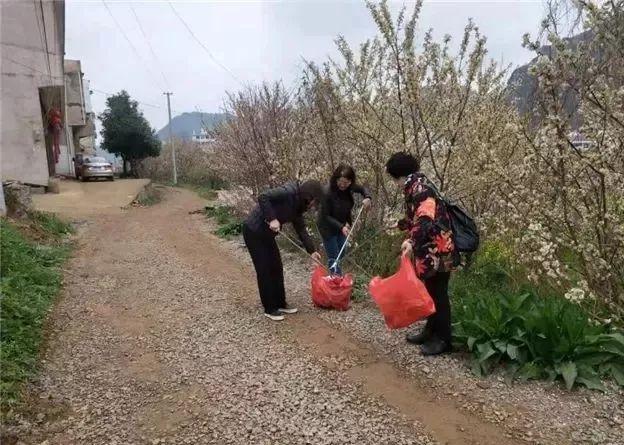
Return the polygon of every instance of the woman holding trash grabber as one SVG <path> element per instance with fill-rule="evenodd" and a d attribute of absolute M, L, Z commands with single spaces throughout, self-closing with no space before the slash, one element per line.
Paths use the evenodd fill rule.
<path fill-rule="evenodd" d="M 284 284 L 283 269 L 280 253 L 275 239 L 284 223 L 292 223 L 294 228 L 306 250 L 316 262 L 320 261 L 321 256 L 316 250 L 313 242 L 306 229 L 303 217 L 304 213 L 322 201 L 323 194 L 322 187 L 318 181 L 307 181 L 302 183 L 296 182 L 287 184 L 261 193 L 258 198 L 258 205 L 254 208 L 245 221 L 243 227 L 243 237 L 252 259 L 256 272 L 260 296 L 265 316 L 275 321 L 280 321 L 284 319 L 284 314 L 292 314 L 297 312 L 297 308 L 289 308 L 286 302 Z"/>
<path fill-rule="evenodd" d="M 321 206 L 318 218 L 318 226 L 328 258 L 328 266 L 331 273 L 342 275 L 342 271 L 336 261 L 339 254 L 352 228 L 352 211 L 354 204 L 354 192 L 364 196 L 363 205 L 367 209 L 371 203 L 371 194 L 363 187 L 357 184 L 354 168 L 345 164 L 341 164 L 336 169 L 331 178 Z"/>
<path fill-rule="evenodd" d="M 450 351 L 451 347 L 451 311 L 448 293 L 448 285 L 452 268 L 458 264 L 458 257 L 454 244 L 449 215 L 445 206 L 425 176 L 419 172 L 420 165 L 417 159 L 405 152 L 399 152 L 392 155 L 387 162 L 386 171 L 404 191 L 406 218 L 399 221 L 398 227 L 408 233 L 408 237 L 401 246 L 403 253 L 412 256 L 414 268 L 417 275 L 424 283 L 435 304 L 436 312 L 428 318 L 424 330 L 419 333 L 411 333 L 407 335 L 407 342 L 421 345 L 421 350 L 424 355 L 435 355 Z"/>

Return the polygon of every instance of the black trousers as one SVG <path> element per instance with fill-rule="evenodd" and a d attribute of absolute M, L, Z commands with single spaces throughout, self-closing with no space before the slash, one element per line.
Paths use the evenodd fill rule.
<path fill-rule="evenodd" d="M 444 273 L 437 273 L 424 281 L 426 287 L 435 304 L 436 312 L 428 318 L 424 330 L 451 344 L 451 310 L 448 289 L 450 275 L 449 271 Z"/>
<path fill-rule="evenodd" d="M 274 237 L 268 234 L 254 232 L 245 225 L 243 227 L 243 237 L 256 271 L 258 285 L 260 297 L 263 306 L 266 313 L 270 313 L 280 308 L 284 308 L 286 304 L 284 283 L 283 268 L 280 252 Z"/>

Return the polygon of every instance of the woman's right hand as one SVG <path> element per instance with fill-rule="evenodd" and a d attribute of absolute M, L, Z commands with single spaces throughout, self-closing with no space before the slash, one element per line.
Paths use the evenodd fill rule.
<path fill-rule="evenodd" d="M 281 228 L 281 224 L 280 223 L 277 219 L 273 219 L 275 220 L 270 221 L 269 226 L 271 230 L 275 232 L 279 232 Z"/>
<path fill-rule="evenodd" d="M 403 242 L 401 246 L 401 250 L 403 255 L 411 256 L 411 255 L 413 251 L 413 245 L 411 241 L 411 240 L 408 239 Z"/>
<path fill-rule="evenodd" d="M 342 233 L 345 237 L 348 237 L 350 232 L 350 228 L 348 224 L 344 226 L 343 227 L 341 231 Z"/>

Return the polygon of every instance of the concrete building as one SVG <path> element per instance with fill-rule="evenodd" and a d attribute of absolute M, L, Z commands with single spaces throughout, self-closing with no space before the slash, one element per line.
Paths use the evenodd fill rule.
<path fill-rule="evenodd" d="M 7 0 L 0 2 L 1 25 L 0 30 L 0 44 L 2 77 L 0 83 L 1 119 L 0 142 L 1 180 L 15 180 L 30 184 L 47 186 L 49 177 L 56 173 L 57 167 L 53 145 L 55 137 L 50 124 L 55 113 L 63 114 L 65 107 L 64 69 L 63 62 L 65 47 L 65 1 L 34 1 L 30 2 Z M 64 131 L 60 131 L 58 143 L 68 149 Z"/>
<path fill-rule="evenodd" d="M 95 116 L 92 109 L 88 87 L 89 83 L 84 77 L 79 60 L 66 60 L 64 62 L 65 82 L 66 116 L 67 143 L 61 151 L 57 166 L 56 173 L 70 176 L 74 175 L 72 159 L 75 153 L 80 152 L 91 155 L 95 154 Z"/>
<path fill-rule="evenodd" d="M 191 137 L 192 141 L 196 142 L 200 144 L 208 144 L 208 145 L 212 144 L 216 141 L 215 140 L 205 129 L 201 129 L 200 131 L 193 130 L 192 136 Z"/>
<path fill-rule="evenodd" d="M 93 109 L 91 99 L 90 81 L 83 78 L 84 91 L 85 111 L 87 118 L 87 123 L 89 130 L 89 135 L 80 138 L 80 147 L 76 149 L 87 153 L 94 154 L 96 150 L 96 141 L 97 133 L 95 125 L 96 115 Z"/>

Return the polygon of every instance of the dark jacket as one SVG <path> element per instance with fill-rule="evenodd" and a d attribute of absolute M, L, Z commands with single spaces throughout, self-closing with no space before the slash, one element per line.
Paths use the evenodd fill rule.
<path fill-rule="evenodd" d="M 245 220 L 245 224 L 251 231 L 260 235 L 276 237 L 277 233 L 273 232 L 269 227 L 269 222 L 276 218 L 281 224 L 292 223 L 294 228 L 308 253 L 312 253 L 316 251 L 314 244 L 306 229 L 303 215 L 307 209 L 308 203 L 303 200 L 299 188 L 299 183 L 295 182 L 265 191 L 258 196 L 258 203 Z"/>
<path fill-rule="evenodd" d="M 344 191 L 338 189 L 332 188 L 325 193 L 325 197 L 322 203 L 317 222 L 320 233 L 324 238 L 338 234 L 347 222 L 352 226 L 352 211 L 354 204 L 353 192 L 360 194 L 365 198 L 371 198 L 369 191 L 360 185 L 355 184 Z"/>

